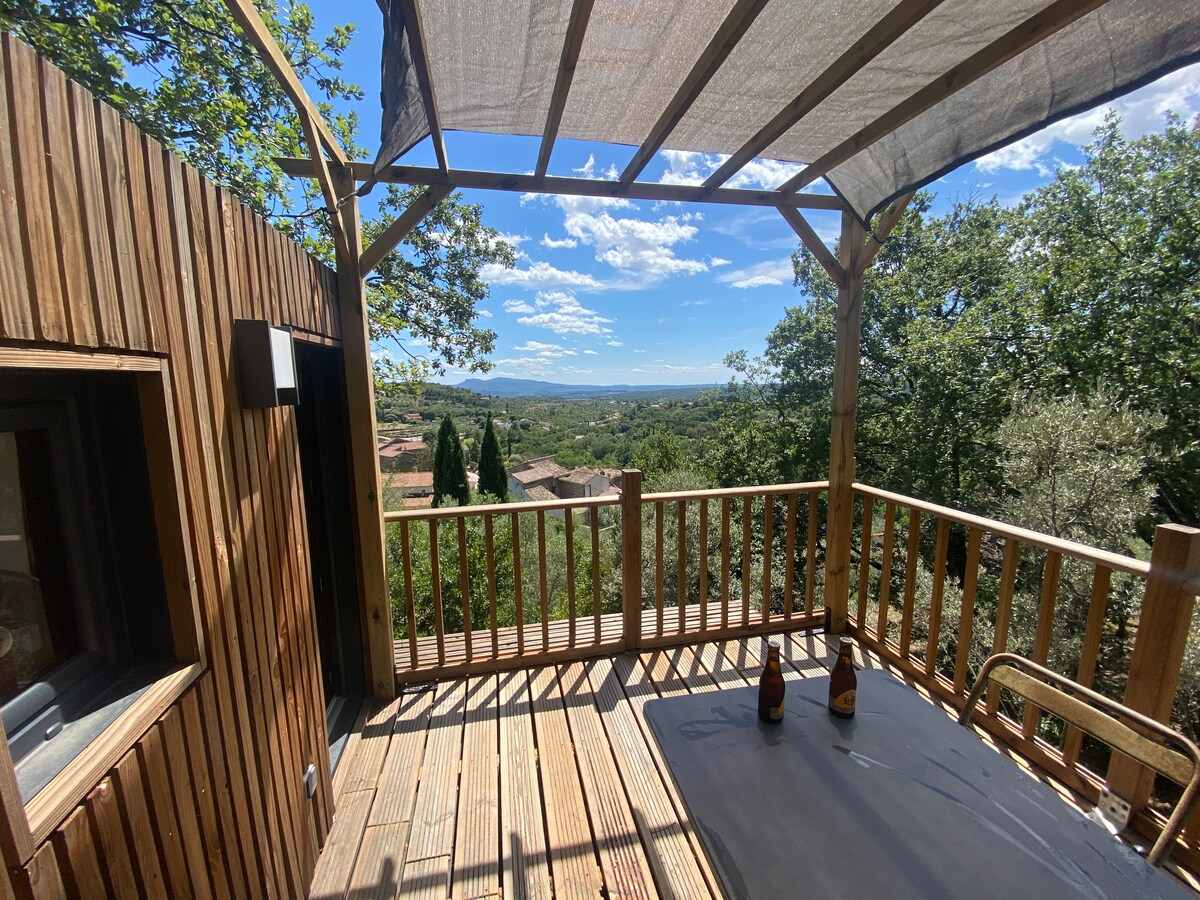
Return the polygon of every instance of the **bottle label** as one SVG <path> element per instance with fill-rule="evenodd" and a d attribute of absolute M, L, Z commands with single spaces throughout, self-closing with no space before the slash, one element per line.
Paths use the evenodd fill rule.
<path fill-rule="evenodd" d="M 830 707 L 838 712 L 851 713 L 855 711 L 856 695 L 856 690 L 852 689 L 830 698 Z"/>
<path fill-rule="evenodd" d="M 768 718 L 772 721 L 781 721 L 784 716 L 784 705 L 782 701 L 779 706 L 768 708 Z"/>

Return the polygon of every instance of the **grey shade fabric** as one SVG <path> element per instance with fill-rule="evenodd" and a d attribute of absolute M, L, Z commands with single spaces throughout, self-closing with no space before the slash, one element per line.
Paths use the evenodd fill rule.
<path fill-rule="evenodd" d="M 1049 123 L 1113 97 L 1200 58 L 1200 0 L 1112 0 L 934 106 L 827 173 L 833 188 L 864 218 L 897 195 Z M 571 11 L 572 0 L 418 0 L 442 129 L 540 136 L 544 129 Z M 595 0 L 558 136 L 633 146 L 640 145 L 734 5 L 735 0 Z M 770 0 L 663 145 L 670 150 L 733 153 L 895 6 L 899 0 Z M 763 157 L 808 164 L 1050 4 L 1052 0 L 945 0 L 767 149 Z M 399 2 L 391 0 L 385 32 L 383 71 L 384 126 L 377 168 L 387 165 L 430 132 L 411 65 Z"/>

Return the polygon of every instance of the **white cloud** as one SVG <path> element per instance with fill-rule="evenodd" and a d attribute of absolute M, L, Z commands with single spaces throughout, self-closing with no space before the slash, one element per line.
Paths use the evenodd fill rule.
<path fill-rule="evenodd" d="M 548 234 L 544 234 L 540 242 L 544 246 L 551 249 L 574 248 L 577 246 L 577 241 L 573 238 L 556 239 L 550 238 Z"/>
<path fill-rule="evenodd" d="M 720 257 L 711 257 L 708 262 L 710 267 L 714 268 L 731 264 L 731 260 Z"/>
<path fill-rule="evenodd" d="M 708 270 L 705 261 L 677 257 L 673 248 L 677 245 L 690 242 L 700 230 L 690 223 L 691 216 L 669 216 L 650 221 L 626 217 L 618 218 L 603 210 L 585 212 L 573 210 L 566 213 L 564 229 L 582 244 L 594 248 L 596 259 L 622 271 L 625 276 L 620 286 L 630 289 L 653 285 L 674 274 L 694 274 Z"/>
<path fill-rule="evenodd" d="M 585 355 L 599 355 L 597 351 L 591 349 L 587 349 L 583 351 Z"/>
<path fill-rule="evenodd" d="M 535 311 L 533 306 L 522 300 L 508 300 L 503 303 L 504 311 L 510 313 L 531 313 Z"/>
<path fill-rule="evenodd" d="M 662 150 L 661 154 L 667 162 L 667 167 L 659 179 L 660 183 L 690 185 L 700 185 L 728 159 L 726 155 L 687 151 Z M 766 159 L 752 159 L 721 186 L 730 188 L 775 189 L 803 167 L 798 164 Z"/>
<path fill-rule="evenodd" d="M 540 312 L 518 318 L 518 324 L 547 329 L 557 334 L 609 334 L 612 330 L 603 326 L 615 321 L 600 315 L 594 310 L 583 307 L 572 293 L 560 291 L 538 292 L 534 304 Z"/>
<path fill-rule="evenodd" d="M 790 256 L 780 259 L 766 261 L 719 275 L 716 280 L 720 283 L 729 284 L 738 289 L 745 289 L 776 285 L 791 284 L 795 278 Z"/>
<path fill-rule="evenodd" d="M 513 347 L 517 352 L 533 353 L 537 356 L 544 359 L 552 359 L 578 355 L 576 350 L 564 348 L 557 344 L 552 344 L 529 340 L 524 344 Z"/>
<path fill-rule="evenodd" d="M 1186 118 L 1200 113 L 1200 63 L 1181 69 L 1111 103 L 1058 122 L 1015 143 L 1002 148 L 977 160 L 974 165 L 980 172 L 991 173 L 1004 169 L 1020 171 L 1035 171 L 1043 177 L 1051 177 L 1057 162 L 1053 155 L 1057 144 L 1081 146 L 1089 142 L 1095 129 L 1100 126 L 1109 111 L 1114 110 L 1123 118 L 1123 132 L 1131 139 L 1162 128 L 1165 113 L 1173 111 Z"/>
<path fill-rule="evenodd" d="M 623 342 L 615 340 L 610 340 L 606 342 L 606 346 L 615 347 L 623 347 Z"/>
<path fill-rule="evenodd" d="M 484 318 L 493 318 L 493 314 L 490 310 L 479 308 L 477 308 L 477 315 Z"/>
<path fill-rule="evenodd" d="M 572 270 L 560 270 L 545 262 L 533 262 L 525 269 L 518 268 L 508 269 L 496 264 L 488 264 L 480 268 L 480 276 L 491 285 L 514 285 L 534 289 L 554 287 L 568 287 L 583 290 L 597 290 L 603 287 L 602 283 L 592 275 Z"/>
<path fill-rule="evenodd" d="M 649 364 L 631 369 L 632 373 L 647 374 L 709 374 L 726 371 L 724 366 L 720 362 L 702 365 Z"/>

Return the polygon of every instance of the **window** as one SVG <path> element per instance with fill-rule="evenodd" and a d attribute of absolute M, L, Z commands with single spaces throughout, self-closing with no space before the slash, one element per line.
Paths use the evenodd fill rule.
<path fill-rule="evenodd" d="M 0 710 L 20 793 L 27 803 L 176 663 L 143 436 L 135 373 L 42 370 L 0 371 Z"/>
<path fill-rule="evenodd" d="M 8 865 L 22 865 L 121 757 L 204 670 L 204 652 L 173 417 L 169 361 L 151 357 L 0 346 L 0 720 L 0 796 L 22 798 L 24 804 L 0 803 L 0 848 Z"/>

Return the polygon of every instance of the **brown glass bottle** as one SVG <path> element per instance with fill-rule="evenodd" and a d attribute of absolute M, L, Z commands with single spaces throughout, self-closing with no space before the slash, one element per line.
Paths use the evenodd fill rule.
<path fill-rule="evenodd" d="M 833 715 L 845 718 L 851 717 L 855 714 L 857 680 L 853 664 L 852 648 L 853 644 L 851 638 L 843 637 L 840 641 L 839 655 L 830 675 L 828 708 Z"/>
<path fill-rule="evenodd" d="M 760 677 L 758 701 L 758 716 L 764 722 L 776 723 L 782 721 L 784 713 L 785 684 L 779 661 L 779 642 L 771 641 L 768 645 L 768 654 L 766 663 Z"/>

